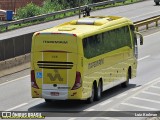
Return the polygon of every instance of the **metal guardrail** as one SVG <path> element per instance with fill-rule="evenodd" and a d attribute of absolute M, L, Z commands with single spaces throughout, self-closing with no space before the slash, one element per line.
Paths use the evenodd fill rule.
<path fill-rule="evenodd" d="M 44 19 L 48 17 L 56 17 L 54 16 L 62 14 L 66 15 L 69 12 L 74 12 L 76 15 L 76 11 L 77 13 L 79 9 L 78 7 L 74 8 L 64 10 L 58 11 L 51 13 L 40 15 L 32 17 L 27 18 L 14 21 L 0 24 L 0 28 L 5 28 L 7 32 L 9 26 L 14 25 L 20 24 L 18 25 L 20 25 L 24 23 L 33 21 L 38 20 Z M 148 29 L 149 25 L 150 24 L 154 22 L 155 22 L 155 26 L 158 26 L 158 21 L 160 20 L 160 16 L 153 16 L 155 17 L 148 18 L 144 20 L 135 22 L 136 29 L 138 32 L 138 28 L 142 26 L 146 26 L 146 29 Z M 123 2 L 123 3 L 127 0 L 110 0 L 102 2 L 101 2 L 90 4 L 88 5 L 93 8 L 95 7 L 104 6 L 111 4 L 114 4 L 119 2 Z M 85 6 L 81 6 L 80 9 L 82 10 L 84 7 Z"/>
<path fill-rule="evenodd" d="M 63 14 L 65 15 L 69 12 L 74 12 L 76 14 L 77 11 L 78 13 L 79 7 L 75 7 L 77 8 L 73 8 L 64 10 L 58 11 L 51 13 L 40 15 L 32 17 L 27 18 L 14 21 L 5 23 L 4 24 L 0 24 L 0 28 L 5 28 L 7 32 L 9 26 L 14 25 L 20 24 L 18 25 L 20 25 L 24 23 L 33 21 L 38 20 L 44 19 L 48 17 L 55 17 L 57 15 Z M 101 2 L 90 4 L 89 5 L 90 7 L 94 9 L 95 7 L 104 6 L 117 3 L 122 2 L 124 3 L 126 0 L 110 0 L 102 2 Z M 81 11 L 85 6 L 80 6 Z"/>
<path fill-rule="evenodd" d="M 156 16 L 154 16 L 150 18 L 145 19 L 140 21 L 134 22 L 135 27 L 137 31 L 139 31 L 139 27 L 146 26 L 146 29 L 149 29 L 149 24 L 154 23 L 155 23 L 156 28 L 158 25 L 158 23 L 160 19 L 160 15 Z"/>

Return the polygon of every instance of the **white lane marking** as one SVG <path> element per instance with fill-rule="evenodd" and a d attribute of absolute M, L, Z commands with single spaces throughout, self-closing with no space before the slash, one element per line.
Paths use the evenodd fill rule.
<path fill-rule="evenodd" d="M 144 101 L 156 103 L 160 104 L 160 101 L 153 100 L 149 99 L 136 97 L 133 97 L 131 98 Z"/>
<path fill-rule="evenodd" d="M 16 106 L 6 110 L 4 111 L 11 111 L 20 107 L 27 105 L 29 103 L 23 103 L 21 104 Z"/>
<path fill-rule="evenodd" d="M 88 114 L 89 111 L 94 111 L 96 109 L 89 108 L 91 109 L 82 110 L 85 111 L 79 114 L 84 115 Z"/>
<path fill-rule="evenodd" d="M 67 120 L 75 120 L 77 118 L 70 118 Z"/>
<path fill-rule="evenodd" d="M 124 99 L 124 100 L 121 101 L 122 103 L 121 104 L 124 104 L 124 105 L 130 105 L 130 106 L 133 106 L 136 107 L 136 105 L 133 105 L 133 104 L 128 104 L 124 102 L 127 102 L 130 98 L 135 96 L 140 93 L 144 90 L 148 89 L 150 87 L 150 85 L 152 85 L 160 81 L 160 77 L 156 78 L 149 82 L 149 86 L 145 86 L 144 84 L 143 86 L 140 86 L 139 87 L 138 86 L 132 90 L 131 91 L 136 91 L 129 97 Z M 119 106 L 120 103 L 119 102 L 112 106 L 112 108 L 114 108 L 116 107 Z M 141 107 L 144 108 L 144 107 L 146 108 L 145 106 L 137 106 L 137 107 Z M 106 111 L 111 109 L 106 109 Z M 154 110 L 156 110 L 153 108 Z M 147 107 L 150 110 L 149 108 Z M 147 84 L 146 84 L 147 85 Z M 137 91 L 136 90 L 137 90 Z M 156 109 L 157 110 L 157 109 Z"/>
<path fill-rule="evenodd" d="M 130 91 L 134 92 L 132 91 L 136 91 L 140 89 L 141 88 L 143 87 L 141 86 L 139 87 L 134 88 Z"/>
<path fill-rule="evenodd" d="M 114 109 L 116 108 L 112 108 L 106 111 L 120 111 L 122 110 Z"/>
<path fill-rule="evenodd" d="M 150 55 L 148 55 L 144 57 L 138 59 L 138 61 L 141 61 L 142 60 L 150 57 Z"/>
<path fill-rule="evenodd" d="M 150 86 L 153 88 L 160 89 L 160 87 L 156 86 Z"/>
<path fill-rule="evenodd" d="M 141 106 L 133 104 L 127 103 L 120 103 L 123 105 L 134 107 L 138 108 L 151 110 L 155 110 L 155 111 L 159 109 L 149 107 Z"/>
<path fill-rule="evenodd" d="M 93 120 L 97 119 L 97 117 L 93 117 L 88 120 Z"/>
<path fill-rule="evenodd" d="M 131 19 L 137 18 L 143 16 L 144 16 L 155 13 L 159 13 L 160 10 L 156 11 L 155 11 L 144 14 L 138 15 L 140 16 L 131 17 Z"/>
<path fill-rule="evenodd" d="M 114 100 L 108 100 L 104 102 L 103 102 L 100 104 L 99 105 L 103 106 L 113 101 Z"/>
<path fill-rule="evenodd" d="M 144 91 L 141 92 L 146 94 L 158 96 L 160 97 L 160 94 L 150 92 Z"/>
<path fill-rule="evenodd" d="M 86 110 L 84 111 L 92 111 L 96 110 L 91 108 Z"/>
<path fill-rule="evenodd" d="M 143 36 L 145 37 L 149 37 L 156 34 L 160 34 L 160 31 L 147 35 Z"/>
<path fill-rule="evenodd" d="M 123 97 L 127 95 L 127 93 L 123 93 L 125 94 L 121 94 L 114 98 L 119 98 Z"/>
<path fill-rule="evenodd" d="M 160 77 L 158 78 L 157 78 L 143 85 L 145 86 L 149 85 L 157 81 L 158 83 L 160 81 Z"/>
<path fill-rule="evenodd" d="M 6 84 L 14 82 L 18 80 L 26 78 L 30 76 L 31 75 L 26 75 L 28 76 L 21 77 L 7 82 L 3 83 L 0 84 L 0 86 L 6 85 Z"/>

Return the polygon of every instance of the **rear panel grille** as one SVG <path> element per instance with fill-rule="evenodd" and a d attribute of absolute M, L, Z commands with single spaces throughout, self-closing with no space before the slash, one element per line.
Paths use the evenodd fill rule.
<path fill-rule="evenodd" d="M 53 61 L 55 62 L 49 61 L 38 61 L 37 64 L 39 67 L 39 68 L 50 69 L 72 69 L 73 65 L 73 62 L 57 62 Z"/>

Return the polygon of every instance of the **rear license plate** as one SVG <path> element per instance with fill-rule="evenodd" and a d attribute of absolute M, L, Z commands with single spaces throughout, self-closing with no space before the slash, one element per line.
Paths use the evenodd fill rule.
<path fill-rule="evenodd" d="M 50 92 L 51 96 L 59 96 L 59 92 L 51 92 L 51 94 Z"/>

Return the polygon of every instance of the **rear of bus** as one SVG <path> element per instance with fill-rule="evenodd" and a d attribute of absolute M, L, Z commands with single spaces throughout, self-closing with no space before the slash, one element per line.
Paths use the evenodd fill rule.
<path fill-rule="evenodd" d="M 78 49 L 77 36 L 74 34 L 62 33 L 40 32 L 34 34 L 32 42 L 31 59 L 31 75 L 32 93 L 32 97 L 35 98 L 43 98 L 46 100 L 56 100 L 77 99 L 81 99 L 82 95 L 81 78 L 81 72 L 78 68 L 78 62 L 79 56 Z"/>

